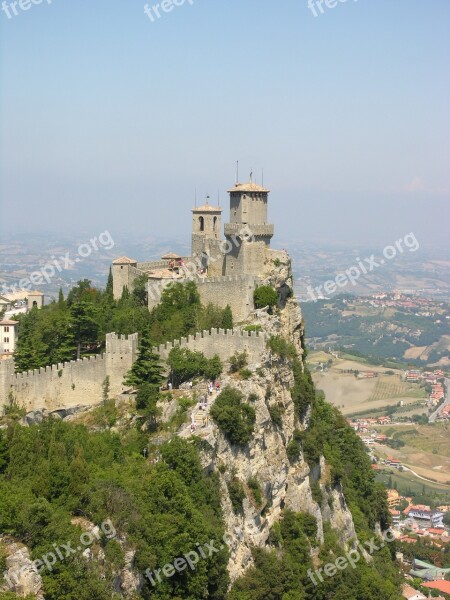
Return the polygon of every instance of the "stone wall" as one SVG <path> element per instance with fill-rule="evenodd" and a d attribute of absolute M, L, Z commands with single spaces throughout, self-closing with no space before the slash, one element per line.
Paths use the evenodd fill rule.
<path fill-rule="evenodd" d="M 230 305 L 235 323 L 247 320 L 254 308 L 253 297 L 254 291 L 260 280 L 257 277 L 250 275 L 236 275 L 198 280 L 197 285 L 202 304 L 206 306 L 207 304 L 211 303 L 223 308 Z"/>
<path fill-rule="evenodd" d="M 261 363 L 261 357 L 266 348 L 266 337 L 264 333 L 235 330 L 212 329 L 211 331 L 205 331 L 171 342 L 153 348 L 153 351 L 159 354 L 162 359 L 166 360 L 170 352 L 174 347 L 187 348 L 193 351 L 198 351 L 204 353 L 207 358 L 211 358 L 216 354 L 224 361 L 228 360 L 236 351 L 240 353 L 246 351 L 248 355 L 250 364 Z"/>
<path fill-rule="evenodd" d="M 103 392 L 102 386 L 107 376 L 109 377 L 111 397 L 115 396 L 123 391 L 123 379 L 136 358 L 138 340 L 137 333 L 126 337 L 111 333 L 106 336 L 106 352 L 103 354 L 50 366 L 31 371 L 14 374 L 13 361 L 0 361 L 0 412 L 8 401 L 8 397 L 12 393 L 16 402 L 25 408 L 27 412 L 44 408 L 51 411 L 61 408 L 69 408 L 74 406 L 99 404 L 102 400 Z"/>
<path fill-rule="evenodd" d="M 31 371 L 14 374 L 14 360 L 0 360 L 0 414 L 9 402 L 9 395 L 13 395 L 15 401 L 28 412 L 45 409 L 51 411 L 79 406 L 89 406 L 101 403 L 103 398 L 103 384 L 108 376 L 110 387 L 109 396 L 114 397 L 120 394 L 127 388 L 123 386 L 124 376 L 130 369 L 137 356 L 138 344 L 138 335 L 120 336 L 113 333 L 106 335 L 106 350 L 103 354 L 45 367 Z M 202 352 L 210 359 L 216 354 L 225 362 L 236 352 L 247 352 L 250 364 L 259 364 L 266 347 L 266 336 L 262 333 L 233 330 L 213 329 L 153 348 L 165 361 L 174 346 L 184 347 Z"/>

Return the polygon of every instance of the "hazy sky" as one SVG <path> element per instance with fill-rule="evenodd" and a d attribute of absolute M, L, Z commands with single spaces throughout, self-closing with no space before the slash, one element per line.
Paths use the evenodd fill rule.
<path fill-rule="evenodd" d="M 196 187 L 201 202 L 207 194 L 227 205 L 226 189 L 234 184 L 236 159 L 240 161 L 241 180 L 247 180 L 251 169 L 258 181 L 264 168 L 266 185 L 272 189 L 270 212 L 280 238 L 342 242 L 374 241 L 382 245 L 413 230 L 420 241 L 443 243 L 449 240 L 450 206 L 450 0 L 349 0 L 314 16 L 306 0 L 190 0 L 153 22 L 144 13 L 144 0 L 47 0 L 15 15 L 0 12 L 1 62 L 0 88 L 2 232 L 130 232 L 188 237 Z"/>

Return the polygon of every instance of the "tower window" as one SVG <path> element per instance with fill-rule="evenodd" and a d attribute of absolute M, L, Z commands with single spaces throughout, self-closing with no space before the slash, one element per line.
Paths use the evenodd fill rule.
<path fill-rule="evenodd" d="M 205 225 L 204 218 L 205 217 L 201 216 L 199 218 L 199 227 L 201 232 L 203 232 L 205 229 Z"/>
<path fill-rule="evenodd" d="M 217 221 L 217 217 L 215 216 L 213 220 L 213 230 L 215 233 L 216 229 Z"/>

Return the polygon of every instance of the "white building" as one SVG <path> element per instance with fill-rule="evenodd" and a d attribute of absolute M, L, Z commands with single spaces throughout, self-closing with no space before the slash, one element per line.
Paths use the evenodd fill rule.
<path fill-rule="evenodd" d="M 39 309 L 43 307 L 44 303 L 44 295 L 41 291 L 22 289 L 18 289 L 13 292 L 0 295 L 0 311 L 6 311 L 7 314 L 21 313 L 29 311 L 34 307 Z"/>
<path fill-rule="evenodd" d="M 0 322 L 0 354 L 13 354 L 15 351 L 17 341 L 18 333 L 18 321 L 15 321 L 6 319 L 1 321 Z"/>

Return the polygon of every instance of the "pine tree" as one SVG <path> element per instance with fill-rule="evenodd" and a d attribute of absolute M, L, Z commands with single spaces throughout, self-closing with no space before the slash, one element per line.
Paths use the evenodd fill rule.
<path fill-rule="evenodd" d="M 74 457 L 70 465 L 70 472 L 69 491 L 71 495 L 79 501 L 85 498 L 89 481 L 89 467 L 85 458 L 83 449 L 80 445 L 76 445 L 74 452 Z"/>
<path fill-rule="evenodd" d="M 6 434 L 0 431 L 0 473 L 2 473 L 6 468 L 8 464 L 9 460 L 9 451 L 8 442 Z"/>
<path fill-rule="evenodd" d="M 137 359 L 127 375 L 124 384 L 138 388 L 144 383 L 148 383 L 158 385 L 164 380 L 163 372 L 163 368 L 161 364 L 159 355 L 152 351 L 152 344 L 148 328 L 141 335 Z"/>
<path fill-rule="evenodd" d="M 63 442 L 56 441 L 56 437 L 54 433 L 50 442 L 49 453 L 50 488 L 50 498 L 58 498 L 64 493 L 67 487 L 70 477 L 69 465 L 67 459 L 66 448 Z"/>
<path fill-rule="evenodd" d="M 29 313 L 20 317 L 19 322 L 19 336 L 15 354 L 14 353 L 15 367 L 17 372 L 19 372 L 37 369 L 48 364 L 46 358 L 48 349 L 39 333 L 39 326 L 40 316 L 37 308 L 33 308 Z"/>
<path fill-rule="evenodd" d="M 59 290 L 58 299 L 58 307 L 62 309 L 63 308 L 65 304 L 63 292 L 61 287 Z"/>
<path fill-rule="evenodd" d="M 84 300 L 80 300 L 73 303 L 70 308 L 77 350 L 77 358 L 81 358 L 81 348 L 83 343 L 95 342 L 97 338 L 99 327 L 95 319 L 97 313 L 93 304 Z"/>
<path fill-rule="evenodd" d="M 227 305 L 223 312 L 222 321 L 222 325 L 221 325 L 223 329 L 233 329 L 233 316 L 232 311 L 230 305 Z"/>
<path fill-rule="evenodd" d="M 113 301 L 114 297 L 113 296 L 113 280 L 112 269 L 110 266 L 109 272 L 105 293 L 105 295 L 109 301 Z"/>

